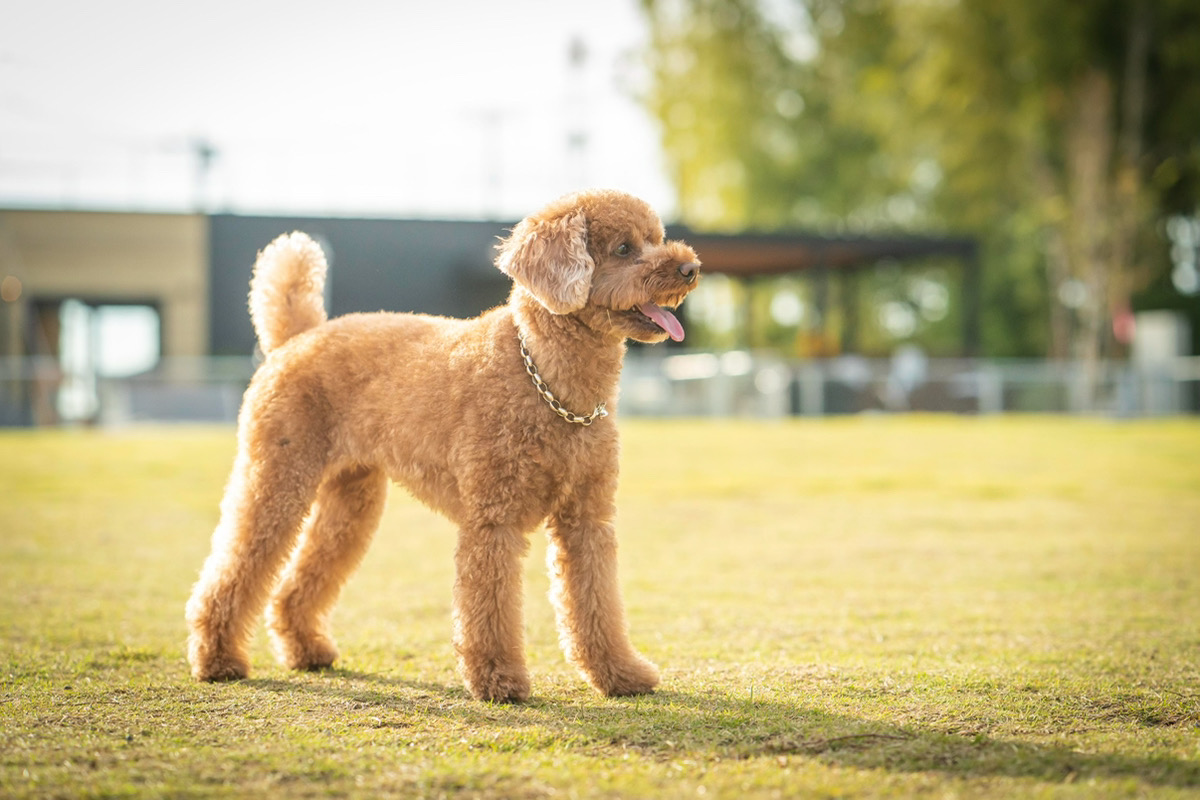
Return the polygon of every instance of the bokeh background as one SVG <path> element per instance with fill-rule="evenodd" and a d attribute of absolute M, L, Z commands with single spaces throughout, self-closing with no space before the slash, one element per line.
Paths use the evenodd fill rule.
<path fill-rule="evenodd" d="M 908 797 L 1195 798 L 1200 787 L 1200 470 L 1200 276 L 1200 4 L 1193 0 L 510 0 L 209 2 L 26 0 L 0 10 L 0 797 Z M 497 236 L 559 194 L 595 185 L 644 196 L 700 254 L 706 275 L 681 310 L 685 341 L 628 350 L 621 389 L 620 575 L 634 644 L 664 670 L 660 691 L 640 698 L 599 698 L 561 656 L 545 570 L 546 537 L 533 532 L 523 577 L 533 701 L 517 707 L 475 703 L 461 686 L 451 642 L 455 528 L 402 491 L 391 492 L 379 534 L 332 616 L 341 655 L 334 670 L 297 674 L 276 663 L 261 625 L 252 647 L 253 677 L 228 686 L 190 680 L 183 606 L 206 555 L 236 444 L 232 422 L 257 361 L 245 298 L 256 251 L 297 227 L 318 237 L 332 261 L 326 301 L 332 314 L 383 309 L 469 316 L 504 300 L 509 285 L 492 263 Z"/>
<path fill-rule="evenodd" d="M 700 252 L 708 277 L 685 307 L 685 347 L 633 350 L 622 391 L 625 414 L 774 416 L 918 410 L 959 412 L 1042 411 L 1135 416 L 1200 411 L 1200 9 L 1185 0 L 1113 0 L 1088 4 L 797 0 L 630 0 L 594 5 L 528 0 L 506 3 L 211 3 L 195 6 L 120 0 L 111 3 L 47 2 L 6 9 L 0 49 L 0 423 L 14 425 L 232 418 L 255 361 L 244 295 L 255 252 L 277 234 L 300 227 L 319 237 L 333 261 L 328 301 L 332 313 L 384 309 L 469 316 L 504 300 L 507 284 L 491 265 L 491 245 L 518 219 L 566 191 L 605 185 L 643 196 Z"/>

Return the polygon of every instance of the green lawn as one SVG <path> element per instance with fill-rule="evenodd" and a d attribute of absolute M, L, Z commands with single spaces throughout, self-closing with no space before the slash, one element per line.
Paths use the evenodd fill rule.
<path fill-rule="evenodd" d="M 252 679 L 225 685 L 195 685 L 185 663 L 183 606 L 208 545 L 234 443 L 231 429 L 138 428 L 120 432 L 5 432 L 0 441 L 0 797 L 142 796 L 663 797 L 895 796 L 1196 797 L 1200 794 L 1200 421 L 1122 422 L 1052 418 L 898 417 L 778 423 L 628 420 L 624 425 L 620 516 L 622 575 L 634 642 L 663 669 L 663 687 L 650 697 L 609 700 L 593 694 L 560 656 L 546 594 L 542 534 L 535 535 L 527 576 L 527 625 L 534 698 L 522 707 L 472 702 L 455 676 L 450 637 L 453 529 L 395 489 L 382 529 L 334 616 L 343 661 L 326 674 L 292 674 L 275 665 L 259 632 Z"/>

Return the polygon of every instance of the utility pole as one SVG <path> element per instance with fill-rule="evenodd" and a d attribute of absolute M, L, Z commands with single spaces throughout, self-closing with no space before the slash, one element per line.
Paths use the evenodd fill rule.
<path fill-rule="evenodd" d="M 205 137 L 194 137 L 190 143 L 196 166 L 193 204 L 194 210 L 198 213 L 206 213 L 209 209 L 209 181 L 213 164 L 219 153 L 215 145 Z"/>
<path fill-rule="evenodd" d="M 566 103 L 567 143 L 567 167 L 566 174 L 572 190 L 586 188 L 588 178 L 587 161 L 588 135 L 586 85 L 586 66 L 588 55 L 586 44 L 581 36 L 572 37 L 568 50 L 568 82 Z"/>

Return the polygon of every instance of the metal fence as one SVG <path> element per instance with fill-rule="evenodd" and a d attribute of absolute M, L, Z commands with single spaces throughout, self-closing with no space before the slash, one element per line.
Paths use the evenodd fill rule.
<path fill-rule="evenodd" d="M 1115 361 L 1102 363 L 1090 374 L 1082 363 L 1053 361 L 928 359 L 911 354 L 881 361 L 854 356 L 799 362 L 734 350 L 722 354 L 696 353 L 637 359 L 627 364 L 622 386 L 622 412 L 634 414 L 777 417 L 791 415 L 813 416 L 862 413 L 939 412 L 982 414 L 1010 412 L 1112 415 L 1121 417 L 1164 416 L 1200 413 L 1200 357 L 1176 358 L 1147 366 Z"/>
<path fill-rule="evenodd" d="M 223 422 L 235 420 L 243 393 L 256 368 L 251 357 L 225 357 L 165 358 L 152 371 L 128 377 L 107 377 L 88 372 L 76 373 L 64 371 L 58 359 L 48 358 L 0 358 L 0 425 L 18 426 L 86 423 L 90 424 L 117 425 L 134 422 Z"/>
<path fill-rule="evenodd" d="M 638 350 L 630 353 L 622 376 L 621 411 L 625 416 L 736 416 L 769 418 L 867 413 L 936 412 L 983 414 L 1011 412 L 1109 415 L 1116 417 L 1147 417 L 1200 413 L 1200 357 L 1169 358 L 1152 364 L 1105 362 L 1090 374 L 1079 362 L 927 359 L 911 353 L 880 361 L 854 356 L 801 362 L 742 351 L 657 354 Z M 242 394 L 255 369 L 251 358 L 168 358 L 150 373 L 118 378 L 64 373 L 56 359 L 0 359 L 0 425 L 19 426 L 82 423 L 116 425 L 140 422 L 232 422 L 236 417 Z"/>

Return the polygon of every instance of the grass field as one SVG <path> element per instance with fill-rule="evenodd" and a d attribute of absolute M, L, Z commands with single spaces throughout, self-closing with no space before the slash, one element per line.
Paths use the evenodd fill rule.
<path fill-rule="evenodd" d="M 347 589 L 334 619 L 343 659 L 325 674 L 292 674 L 275 665 L 260 630 L 251 679 L 227 685 L 195 685 L 184 661 L 183 605 L 206 550 L 234 443 L 231 429 L 133 429 L 121 432 L 6 432 L 0 443 L 0 797 L 150 796 L 653 797 L 1197 797 L 1200 793 L 1200 422 L 1119 422 L 1050 418 L 961 419 L 912 417 L 781 423 L 625 421 L 619 523 L 623 581 L 634 640 L 664 670 L 661 691 L 643 698 L 606 699 L 593 694 L 560 656 L 547 599 L 541 534 L 535 534 L 527 574 L 527 630 L 535 698 L 524 706 L 494 706 L 471 701 L 454 674 L 450 635 L 453 529 L 396 489 L 368 560 Z"/>

